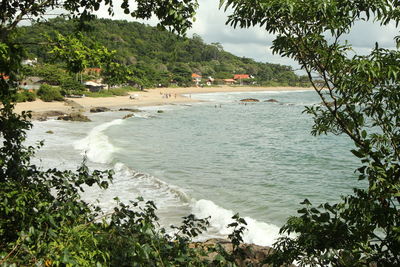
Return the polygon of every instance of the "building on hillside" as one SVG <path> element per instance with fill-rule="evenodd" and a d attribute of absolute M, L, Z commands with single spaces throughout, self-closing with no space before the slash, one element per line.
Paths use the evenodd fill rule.
<path fill-rule="evenodd" d="M 192 80 L 196 85 L 197 87 L 201 81 L 202 77 L 201 75 L 194 73 L 192 73 L 191 78 L 192 76 Z"/>
<path fill-rule="evenodd" d="M 233 79 L 239 83 L 241 85 L 245 84 L 249 84 L 250 82 L 249 80 L 252 78 L 254 78 L 248 74 L 234 74 L 234 75 Z"/>
<path fill-rule="evenodd" d="M 19 88 L 23 90 L 26 90 L 32 92 L 35 90 L 38 90 L 43 83 L 44 85 L 44 82 L 41 77 L 33 76 L 28 76 L 19 83 L 20 84 Z"/>
<path fill-rule="evenodd" d="M 100 76 L 102 69 L 100 68 L 87 68 L 83 70 L 84 74 L 96 76 Z"/>
<path fill-rule="evenodd" d="M 227 85 L 231 85 L 235 84 L 236 81 L 233 79 L 223 79 L 224 84 Z"/>

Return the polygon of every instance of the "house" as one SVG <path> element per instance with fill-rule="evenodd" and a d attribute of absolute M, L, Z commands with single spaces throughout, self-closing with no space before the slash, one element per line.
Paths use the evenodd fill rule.
<path fill-rule="evenodd" d="M 192 80 L 196 85 L 197 87 L 201 81 L 202 77 L 202 76 L 195 73 L 192 73 L 191 78 L 192 76 Z"/>
<path fill-rule="evenodd" d="M 224 84 L 227 85 L 233 85 L 236 81 L 233 79 L 223 79 Z"/>
<path fill-rule="evenodd" d="M 243 82 L 244 81 L 248 80 L 252 78 L 253 77 L 247 74 L 234 74 L 233 80 L 234 79 L 236 81 L 238 81 L 242 86 Z M 247 81 L 246 83 L 248 83 Z"/>
<path fill-rule="evenodd" d="M 28 76 L 20 82 L 20 86 L 19 87 L 24 90 L 27 90 L 31 92 L 35 90 L 38 90 L 43 83 L 44 83 L 42 79 L 42 78 L 35 76 Z"/>
<path fill-rule="evenodd" d="M 250 79 L 250 75 L 246 74 L 234 74 L 234 75 L 233 79 L 236 80 L 246 79 Z"/>

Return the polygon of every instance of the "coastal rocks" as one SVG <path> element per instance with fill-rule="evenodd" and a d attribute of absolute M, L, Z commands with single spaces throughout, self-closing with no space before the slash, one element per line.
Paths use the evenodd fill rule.
<path fill-rule="evenodd" d="M 91 108 L 90 111 L 92 113 L 97 113 L 110 111 L 110 109 L 106 107 L 93 107 L 95 108 Z"/>
<path fill-rule="evenodd" d="M 77 110 L 81 111 L 84 110 L 84 107 L 76 102 L 70 99 L 66 99 L 65 100 L 64 99 L 65 105 L 70 106 L 72 110 Z"/>
<path fill-rule="evenodd" d="M 55 110 L 50 110 L 52 111 L 38 112 L 33 112 L 32 115 L 32 119 L 35 120 L 41 121 L 45 121 L 50 117 L 54 117 L 63 116 L 66 114 L 63 112 Z"/>
<path fill-rule="evenodd" d="M 278 103 L 279 101 L 275 99 L 269 99 L 264 101 L 265 102 L 274 103 Z"/>
<path fill-rule="evenodd" d="M 127 119 L 134 116 L 133 114 L 129 114 L 125 115 L 122 119 Z"/>
<path fill-rule="evenodd" d="M 120 108 L 119 111 L 123 111 L 136 112 L 142 112 L 142 110 L 133 108 Z"/>
<path fill-rule="evenodd" d="M 241 267 L 250 266 L 256 266 L 265 267 L 270 266 L 262 263 L 266 257 L 273 252 L 272 248 L 260 246 L 252 244 L 241 244 L 240 247 L 242 257 L 237 257 L 235 261 L 236 261 L 237 266 Z M 192 247 L 207 250 L 221 246 L 228 254 L 232 254 L 233 249 L 232 244 L 229 240 L 221 239 L 210 239 L 204 242 L 198 242 L 190 244 Z M 205 256 L 208 260 L 212 261 L 218 253 L 214 252 Z"/>
<path fill-rule="evenodd" d="M 242 99 L 239 101 L 244 102 L 260 102 L 260 100 L 252 98 L 245 98 L 247 99 Z"/>
<path fill-rule="evenodd" d="M 164 113 L 164 111 L 162 110 L 157 110 L 157 113 Z"/>
<path fill-rule="evenodd" d="M 86 116 L 80 113 L 72 113 L 70 114 L 58 117 L 57 120 L 72 121 L 86 122 L 90 122 L 91 120 Z"/>

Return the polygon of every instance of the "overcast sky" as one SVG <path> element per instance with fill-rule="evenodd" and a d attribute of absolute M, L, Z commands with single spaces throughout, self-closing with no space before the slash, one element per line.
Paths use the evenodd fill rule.
<path fill-rule="evenodd" d="M 273 55 L 270 49 L 274 36 L 266 34 L 266 31 L 260 28 L 240 29 L 235 29 L 225 25 L 227 16 L 222 10 L 218 10 L 219 0 L 199 0 L 200 7 L 196 16 L 196 21 L 189 32 L 189 36 L 195 33 L 201 36 L 206 43 L 218 42 L 221 43 L 225 50 L 239 56 L 249 57 L 261 62 L 267 62 L 279 64 L 290 65 L 295 69 L 298 68 L 297 64 L 290 59 L 281 57 L 277 55 Z M 365 22 L 354 25 L 352 32 L 346 38 L 354 45 L 354 49 L 359 53 L 368 53 L 373 46 L 377 40 L 382 47 L 393 48 L 395 45 L 393 37 L 400 34 L 393 23 L 385 28 L 371 22 Z M 122 11 L 116 8 L 114 19 L 119 19 L 134 20 L 128 15 L 124 15 Z M 106 11 L 103 10 L 98 13 L 99 17 L 109 17 Z M 156 25 L 156 20 L 152 19 L 151 20 L 142 22 L 152 25 Z"/>

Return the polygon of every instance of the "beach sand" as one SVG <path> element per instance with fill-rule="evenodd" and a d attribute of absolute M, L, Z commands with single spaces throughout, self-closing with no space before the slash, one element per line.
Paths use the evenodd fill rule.
<path fill-rule="evenodd" d="M 69 113 L 79 111 L 85 112 L 94 107 L 103 107 L 112 108 L 149 106 L 153 106 L 169 104 L 184 103 L 199 102 L 190 97 L 190 94 L 203 93 L 226 92 L 274 91 L 312 90 L 312 88 L 290 87 L 238 87 L 222 86 L 220 87 L 207 87 L 169 88 L 164 88 L 148 89 L 144 91 L 139 91 L 131 92 L 130 95 L 134 95 L 136 99 L 132 99 L 128 96 L 102 97 L 69 98 L 66 102 L 45 102 L 38 100 L 31 102 L 18 103 L 15 108 L 15 112 L 19 113 L 23 111 L 32 111 L 34 115 L 38 116 L 42 113 L 52 111 L 60 111 L 65 113 Z M 168 98 L 163 97 L 163 94 L 170 94 Z M 189 95 L 189 97 L 183 96 L 184 95 Z"/>

